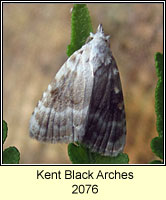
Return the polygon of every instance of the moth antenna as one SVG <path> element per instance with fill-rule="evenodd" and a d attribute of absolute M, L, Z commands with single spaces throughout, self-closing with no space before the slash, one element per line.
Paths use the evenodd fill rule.
<path fill-rule="evenodd" d="M 97 27 L 97 32 L 104 33 L 104 30 L 102 24 L 99 24 L 98 29 Z"/>

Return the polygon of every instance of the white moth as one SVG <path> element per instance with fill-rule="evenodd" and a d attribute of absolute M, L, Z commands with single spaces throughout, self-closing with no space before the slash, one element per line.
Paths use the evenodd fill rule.
<path fill-rule="evenodd" d="M 110 36 L 105 36 L 102 25 L 99 25 L 96 34 L 90 33 L 91 40 L 74 53 L 68 59 L 60 69 L 53 80 L 48 86 L 48 89 L 43 94 L 42 98 L 38 103 L 30 119 L 30 136 L 40 141 L 53 143 L 60 142 L 64 142 L 68 143 L 77 141 L 84 144 L 94 152 L 102 153 L 102 155 L 117 156 L 124 149 L 126 134 L 126 124 L 122 89 L 118 70 L 114 59 L 110 50 Z"/>

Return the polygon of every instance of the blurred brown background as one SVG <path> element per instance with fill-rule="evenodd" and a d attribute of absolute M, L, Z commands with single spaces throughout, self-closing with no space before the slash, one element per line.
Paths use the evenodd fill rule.
<path fill-rule="evenodd" d="M 30 138 L 28 133 L 29 119 L 37 102 L 58 70 L 67 59 L 66 50 L 67 46 L 70 42 L 70 19 L 71 15 L 70 10 L 73 6 L 72 4 L 20 4 L 9 3 L 11 4 L 4 4 L 3 17 L 3 51 L 4 55 L 3 60 L 3 119 L 7 121 L 8 125 L 8 137 L 5 143 L 4 148 L 15 145 L 21 153 L 21 158 L 20 163 L 24 164 L 33 163 L 71 163 L 67 154 L 67 145 L 63 144 L 49 144 L 41 143 Z M 154 92 L 157 80 L 155 72 L 154 59 L 155 51 L 163 52 L 163 11 L 162 4 L 109 4 L 87 4 L 89 10 L 94 30 L 95 32 L 99 23 L 102 23 L 106 34 L 111 34 L 111 48 L 118 65 L 121 77 L 126 108 L 127 122 L 127 140 L 124 152 L 128 153 L 130 159 L 130 163 L 147 163 L 155 158 L 150 148 L 150 140 L 157 135 L 155 124 L 156 120 L 154 106 Z"/>

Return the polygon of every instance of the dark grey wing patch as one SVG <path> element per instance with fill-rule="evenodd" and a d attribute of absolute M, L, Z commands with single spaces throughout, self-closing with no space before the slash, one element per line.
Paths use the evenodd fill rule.
<path fill-rule="evenodd" d="M 123 151 L 124 146 L 125 142 L 126 128 L 126 124 L 124 106 L 123 97 L 120 79 L 118 70 L 114 59 L 112 56 L 112 62 L 108 65 L 104 66 L 104 64 L 98 68 L 94 75 L 94 84 L 91 99 L 89 110 L 89 114 L 87 122 L 84 136 L 82 142 L 88 146 L 92 151 L 100 153 L 104 155 L 109 155 L 116 156 L 118 153 Z"/>

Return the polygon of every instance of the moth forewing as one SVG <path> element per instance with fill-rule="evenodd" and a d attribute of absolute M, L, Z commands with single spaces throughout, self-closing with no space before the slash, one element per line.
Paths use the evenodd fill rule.
<path fill-rule="evenodd" d="M 42 98 L 39 102 L 32 115 L 30 122 L 30 136 L 37 139 L 37 140 L 54 143 L 59 142 L 81 142 L 91 149 L 92 151 L 101 153 L 103 155 L 115 156 L 122 152 L 125 144 L 126 130 L 126 125 L 122 89 L 118 69 L 109 47 L 109 36 L 105 36 L 102 26 L 100 24 L 95 35 L 90 33 L 91 41 L 88 42 L 72 55 L 71 55 L 58 72 L 46 91 L 44 93 Z"/>

